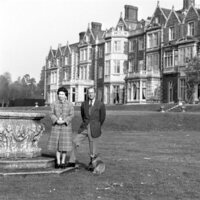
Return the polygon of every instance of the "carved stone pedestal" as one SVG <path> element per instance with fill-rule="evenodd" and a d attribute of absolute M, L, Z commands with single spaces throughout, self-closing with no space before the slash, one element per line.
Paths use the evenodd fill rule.
<path fill-rule="evenodd" d="M 36 157 L 41 155 L 41 150 L 38 146 L 38 142 L 44 130 L 44 126 L 41 124 L 40 119 L 41 119 L 46 115 L 42 113 L 24 112 L 0 112 L 0 158 L 16 159 L 17 158 L 31 158 Z"/>

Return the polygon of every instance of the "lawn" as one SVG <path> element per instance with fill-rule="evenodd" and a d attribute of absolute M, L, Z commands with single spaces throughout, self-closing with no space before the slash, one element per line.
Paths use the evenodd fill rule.
<path fill-rule="evenodd" d="M 81 164 L 79 169 L 60 175 L 27 176 L 7 177 L 0 177 L 0 200 L 33 200 L 37 199 L 42 200 L 115 200 L 183 200 L 200 200 L 200 149 L 199 147 L 200 113 L 168 113 L 132 111 L 132 112 L 122 110 L 118 111 L 109 110 L 107 116 L 103 129 L 103 134 L 99 142 L 99 151 L 103 160 L 106 164 L 106 170 L 104 174 L 96 176 L 85 170 L 84 165 L 89 163 L 87 143 L 84 143 L 79 149 L 78 159 Z M 43 153 L 47 153 L 46 146 L 50 130 L 48 117 L 43 121 L 46 126 L 46 131 L 40 140 L 40 145 L 43 149 Z M 74 135 L 80 123 L 79 111 L 77 111 L 73 123 Z"/>

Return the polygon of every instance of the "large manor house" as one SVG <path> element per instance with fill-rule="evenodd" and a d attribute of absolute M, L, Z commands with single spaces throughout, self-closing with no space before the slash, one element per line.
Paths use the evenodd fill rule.
<path fill-rule="evenodd" d="M 138 7 L 127 5 L 124 6 L 124 16 L 121 14 L 116 26 L 102 31 L 102 24 L 98 22 L 92 22 L 88 26 L 85 31 L 79 33 L 79 41 L 73 44 L 67 43 L 65 46 L 59 45 L 57 49 L 50 48 L 46 61 L 45 70 L 45 98 L 48 103 L 52 103 L 57 97 L 57 89 L 61 86 L 66 87 L 69 93 L 69 101 L 78 104 L 85 100 L 87 88 L 91 86 L 95 86 L 97 93 L 97 98 L 107 104 L 121 104 L 148 103 L 153 101 L 167 103 L 185 101 L 186 97 L 186 86 L 184 70 L 191 58 L 200 55 L 200 11 L 195 4 L 195 0 L 183 0 L 183 8 L 177 11 L 172 5 L 171 9 L 162 8 L 158 1 L 153 15 L 145 20 L 138 20 Z M 199 99 L 200 95 L 200 85 L 196 85 L 195 90 L 194 99 Z"/>

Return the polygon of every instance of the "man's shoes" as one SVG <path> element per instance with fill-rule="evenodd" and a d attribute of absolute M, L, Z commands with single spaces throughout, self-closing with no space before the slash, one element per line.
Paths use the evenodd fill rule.
<path fill-rule="evenodd" d="M 74 163 L 73 163 L 70 162 L 66 164 L 65 168 L 73 168 L 77 165 Z"/>
<path fill-rule="evenodd" d="M 65 169 L 66 168 L 66 164 L 65 163 L 61 163 L 60 166 L 61 169 Z"/>

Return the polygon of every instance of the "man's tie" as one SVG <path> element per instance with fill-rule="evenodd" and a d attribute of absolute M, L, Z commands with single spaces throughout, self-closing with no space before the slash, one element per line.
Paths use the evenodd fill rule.
<path fill-rule="evenodd" d="M 89 114 L 91 114 L 92 101 L 91 99 L 89 102 Z"/>

